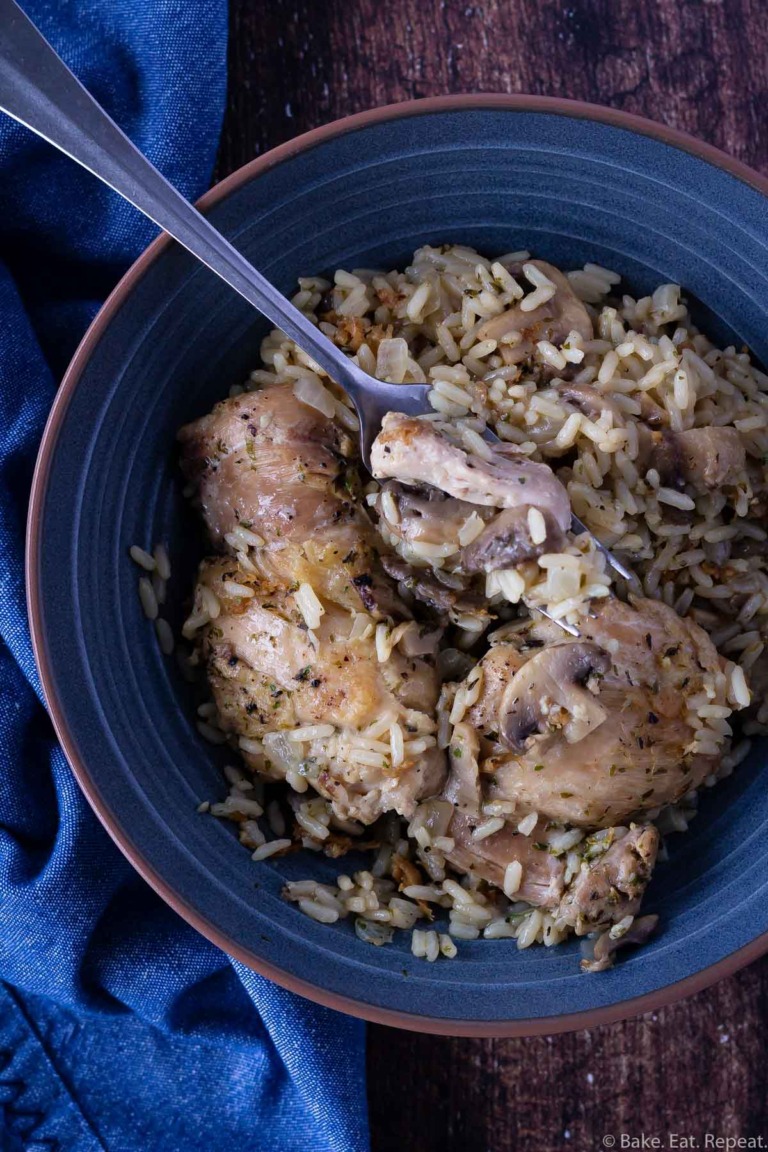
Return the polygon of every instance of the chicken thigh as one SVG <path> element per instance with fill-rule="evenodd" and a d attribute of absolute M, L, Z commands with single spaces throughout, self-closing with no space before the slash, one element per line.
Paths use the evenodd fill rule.
<path fill-rule="evenodd" d="M 654 825 L 612 827 L 587 838 L 565 834 L 562 827 L 541 817 L 523 833 L 517 829 L 517 815 L 492 834 L 478 836 L 489 818 L 482 812 L 484 781 L 479 769 L 480 739 L 471 724 L 461 722 L 455 726 L 450 752 L 451 769 L 443 797 L 454 805 L 448 832 L 454 844 L 446 857 L 455 870 L 479 876 L 517 899 L 550 912 L 557 926 L 572 928 L 580 935 L 636 915 L 654 866 L 660 837 Z M 513 887 L 509 886 L 510 868 L 518 868 Z M 576 865 L 569 857 L 569 846 L 575 845 Z"/>
<path fill-rule="evenodd" d="M 434 794 L 443 784 L 445 755 L 436 748 L 433 717 L 439 688 L 432 656 L 406 656 L 408 633 L 419 631 L 416 624 L 406 625 L 406 633 L 385 662 L 378 660 L 372 624 L 350 640 L 350 614 L 330 601 L 324 601 L 320 626 L 310 635 L 294 595 L 283 586 L 242 570 L 231 558 L 204 560 L 198 575 L 198 598 L 212 593 L 220 611 L 201 631 L 197 646 L 206 666 L 222 730 L 237 738 L 242 757 L 258 773 L 272 779 L 303 779 L 330 802 L 337 817 L 370 823 L 387 810 L 409 816 L 420 796 Z M 401 755 L 391 753 L 389 725 L 398 725 L 404 738 Z M 365 733 L 375 722 L 385 733 L 374 741 Z"/>
<path fill-rule="evenodd" d="M 374 528 L 356 499 L 355 444 L 348 434 L 319 411 L 297 400 L 290 385 L 280 384 L 222 401 L 209 414 L 181 429 L 182 467 L 196 488 L 213 547 L 247 552 L 247 559 L 267 577 L 287 582 L 308 583 L 330 599 L 348 609 L 404 618 L 409 613 L 395 595 L 379 565 Z M 257 545 L 254 552 L 247 551 L 251 541 Z"/>
<path fill-rule="evenodd" d="M 697 704 L 727 717 L 724 665 L 703 629 L 658 601 L 638 600 L 631 606 L 613 598 L 601 600 L 581 622 L 581 639 L 569 641 L 549 621 L 531 622 L 491 648 L 482 661 L 483 689 L 464 719 L 482 736 L 481 763 L 486 800 L 512 800 L 519 814 L 534 812 L 549 820 L 584 827 L 606 827 L 624 822 L 634 815 L 672 803 L 700 785 L 716 766 L 717 756 L 696 751 L 702 720 L 697 717 Z"/>

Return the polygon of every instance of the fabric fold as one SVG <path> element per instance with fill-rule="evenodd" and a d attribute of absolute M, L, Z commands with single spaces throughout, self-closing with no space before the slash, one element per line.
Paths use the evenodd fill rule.
<path fill-rule="evenodd" d="M 137 877 L 97 821 L 75 783 L 44 709 L 26 621 L 23 561 L 26 510 L 36 451 L 57 384 L 87 326 L 115 282 L 157 232 L 152 225 L 87 173 L 0 114 L 0 1136 L 11 1149 L 193 1152 L 228 1147 L 295 1152 L 308 1148 L 361 1152 L 367 1147 L 363 1026 L 294 996 L 231 961 L 188 926 Z M 124 130 L 186 196 L 196 199 L 210 184 L 225 102 L 227 17 L 226 0 L 25 0 L 24 9 Z"/>

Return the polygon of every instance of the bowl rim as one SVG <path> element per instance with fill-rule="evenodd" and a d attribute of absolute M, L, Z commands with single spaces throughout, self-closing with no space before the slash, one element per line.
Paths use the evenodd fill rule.
<path fill-rule="evenodd" d="M 87 329 L 60 384 L 44 429 L 32 480 L 26 536 L 26 580 L 28 613 L 33 649 L 52 724 L 77 781 L 103 827 L 139 874 L 183 919 L 229 956 L 285 988 L 326 1007 L 375 1023 L 438 1035 L 490 1038 L 522 1037 L 552 1034 L 608 1024 L 667 1006 L 696 993 L 733 974 L 768 951 L 768 931 L 709 967 L 654 991 L 597 1008 L 557 1016 L 495 1021 L 454 1020 L 424 1016 L 368 1004 L 330 991 L 269 964 L 215 927 L 147 863 L 102 797 L 86 765 L 79 757 L 57 692 L 54 674 L 48 659 L 39 578 L 42 514 L 51 461 L 66 409 L 92 353 L 117 311 L 157 258 L 175 241 L 164 232 L 145 249 L 116 285 Z M 591 121 L 643 135 L 693 155 L 741 180 L 768 198 L 768 179 L 727 153 L 688 134 L 641 116 L 591 103 L 555 97 L 518 94 L 477 93 L 440 96 L 385 105 L 344 117 L 306 132 L 266 152 L 233 172 L 195 202 L 203 212 L 241 187 L 282 162 L 328 140 L 376 124 L 407 117 L 462 110 L 497 110 L 511 112 L 546 113 Z"/>

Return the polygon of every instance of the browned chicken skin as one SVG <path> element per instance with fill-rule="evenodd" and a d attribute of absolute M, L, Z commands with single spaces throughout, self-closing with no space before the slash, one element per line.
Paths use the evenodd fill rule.
<path fill-rule="evenodd" d="M 418 657 L 409 658 L 396 648 L 386 666 L 378 662 L 372 637 L 349 641 L 350 614 L 327 601 L 314 647 L 293 596 L 282 584 L 271 584 L 242 570 L 232 559 L 220 558 L 202 562 L 198 581 L 213 592 L 221 606 L 220 614 L 205 627 L 199 643 L 223 729 L 234 736 L 262 742 L 269 733 L 312 725 L 333 725 L 343 732 L 357 731 L 387 714 L 407 727 L 410 712 L 433 714 L 439 689 L 433 661 Z M 320 794 L 331 800 L 337 816 L 369 823 L 390 809 L 410 816 L 418 798 L 440 788 L 444 773 L 444 755 L 433 746 L 396 769 L 350 765 L 342 757 L 307 772 L 306 777 Z M 241 750 L 244 759 L 261 773 L 277 779 L 286 775 L 285 764 L 246 747 Z M 233 594 L 228 590 L 233 582 L 254 592 L 249 598 Z"/>
<path fill-rule="evenodd" d="M 288 582 L 308 582 L 324 595 L 348 609 L 402 618 L 410 615 L 394 595 L 378 563 L 374 528 L 354 497 L 354 445 L 350 437 L 322 414 L 297 400 L 290 385 L 280 384 L 220 402 L 208 415 L 180 429 L 184 472 L 196 483 L 205 521 L 215 547 L 225 547 L 225 538 L 241 525 L 264 539 L 266 545 L 255 558 L 264 575 Z"/>
<path fill-rule="evenodd" d="M 342 751 L 299 764 L 301 747 L 278 734 L 312 725 L 332 725 L 343 742 L 384 717 L 403 725 L 406 739 L 430 729 L 439 687 L 435 667 L 436 634 L 414 624 L 385 664 L 378 662 L 372 630 L 376 620 L 409 621 L 411 614 L 380 565 L 373 524 L 347 489 L 354 474 L 353 443 L 333 422 L 297 400 L 290 385 L 277 385 L 220 403 L 211 414 L 181 430 L 184 472 L 195 482 L 213 545 L 230 548 L 236 556 L 204 561 L 199 571 L 196 613 L 208 587 L 221 609 L 199 634 L 198 648 L 206 665 L 222 728 L 231 736 L 264 743 L 264 750 L 240 746 L 245 760 L 258 772 L 277 779 L 294 770 L 330 801 L 336 817 L 370 823 L 388 810 L 410 815 L 418 799 L 441 788 L 446 757 L 431 744 L 417 756 L 406 756 L 398 768 L 366 764 Z M 314 590 L 324 610 L 313 636 L 294 596 L 305 584 Z M 360 639 L 348 640 L 356 612 L 371 620 Z M 237 530 L 248 532 L 245 546 Z"/>

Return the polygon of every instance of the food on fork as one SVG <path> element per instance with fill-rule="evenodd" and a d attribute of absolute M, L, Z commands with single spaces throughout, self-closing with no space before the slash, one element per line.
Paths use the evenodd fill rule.
<path fill-rule="evenodd" d="M 284 892 L 306 914 L 329 925 L 352 917 L 359 938 L 380 946 L 411 930 L 413 954 L 435 960 L 480 937 L 552 946 L 574 934 L 589 941 L 582 967 L 601 972 L 621 946 L 646 940 L 657 917 L 638 914 L 666 835 L 688 825 L 700 792 L 731 772 L 768 720 L 763 671 L 768 609 L 767 380 L 742 350 L 717 348 L 694 326 L 678 287 L 666 284 L 639 300 L 617 292 L 618 276 L 594 264 L 568 274 L 523 252 L 492 260 L 461 246 L 423 247 L 405 272 L 362 271 L 301 280 L 297 302 L 364 370 L 397 383 L 430 383 L 433 413 L 416 417 L 390 412 L 371 448 L 372 480 L 359 463 L 356 416 L 341 390 L 280 331 L 262 342 L 262 365 L 209 414 L 181 429 L 182 467 L 215 553 L 201 563 L 184 632 L 192 667 L 204 672 L 211 696 L 200 709 L 206 735 L 240 753 L 241 765 L 226 768 L 232 791 L 210 811 L 237 822 L 240 838 L 258 860 L 303 849 L 353 861 L 334 884 L 293 880 Z M 638 583 L 615 582 L 594 539 L 570 532 L 572 514 L 634 571 Z"/>

